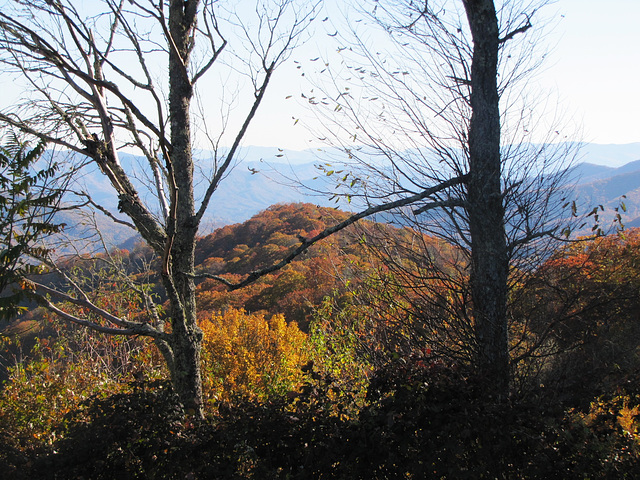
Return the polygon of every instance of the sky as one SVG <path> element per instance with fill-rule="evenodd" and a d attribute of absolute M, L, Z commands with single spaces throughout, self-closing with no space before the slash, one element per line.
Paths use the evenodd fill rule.
<path fill-rule="evenodd" d="M 544 10 L 552 18 L 553 29 L 545 39 L 544 47 L 550 51 L 545 65 L 537 77 L 540 94 L 545 95 L 550 91 L 559 99 L 560 109 L 569 125 L 568 130 L 581 130 L 581 141 L 602 144 L 626 144 L 640 142 L 640 4 L 640 0 L 558 0 Z M 330 56 L 339 45 L 335 43 L 336 37 L 328 37 L 328 30 L 341 30 L 337 5 L 348 4 L 342 0 L 324 0 L 328 10 L 319 14 L 313 30 L 314 34 L 301 48 L 294 50 L 289 61 L 276 72 L 264 101 L 248 132 L 244 144 L 298 150 L 320 146 L 317 137 L 307 128 L 315 122 L 308 105 L 299 94 L 310 90 L 309 76 L 302 77 L 297 67 L 313 58 Z M 251 95 L 240 95 L 239 111 L 250 106 Z M 11 97 L 5 90 L 4 101 L 11 102 Z M 220 88 L 205 88 L 216 94 Z M 240 3 L 242 9 L 253 2 Z M 330 17 L 329 22 L 321 22 L 324 17 Z M 213 107 L 213 116 L 220 112 Z M 11 90 L 11 84 L 3 86 Z"/>
<path fill-rule="evenodd" d="M 566 120 L 574 130 L 580 130 L 584 142 L 604 144 L 623 144 L 640 142 L 640 0 L 559 0 L 547 8 L 546 14 L 552 16 L 554 25 L 545 41 L 550 53 L 544 66 L 537 76 L 541 92 L 552 92 L 558 99 Z M 249 145 L 270 146 L 300 150 L 317 144 L 312 133 L 306 130 L 303 122 L 293 125 L 297 118 L 305 117 L 305 106 L 296 91 L 309 88 L 290 62 L 278 74 L 245 143 Z M 293 54 L 292 60 L 307 60 L 318 49 L 327 48 L 330 43 L 323 28 L 317 28 L 318 35 Z"/>
<path fill-rule="evenodd" d="M 566 102 L 569 109 L 575 111 L 575 120 L 584 124 L 585 141 L 597 143 L 623 143 L 640 142 L 640 0 L 561 0 L 554 6 L 564 15 L 556 29 L 557 45 L 552 55 L 551 64 L 544 76 L 544 82 L 550 86 L 556 86 L 560 95 Z"/>

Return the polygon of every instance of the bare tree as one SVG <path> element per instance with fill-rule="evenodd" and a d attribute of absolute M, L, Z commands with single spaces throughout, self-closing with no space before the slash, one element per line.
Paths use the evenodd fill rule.
<path fill-rule="evenodd" d="M 198 414 L 202 412 L 200 365 L 201 332 L 196 322 L 194 248 L 199 226 L 219 184 L 234 165 L 236 153 L 264 97 L 276 68 L 285 60 L 311 20 L 317 5 L 297 5 L 293 0 L 257 1 L 252 10 L 208 0 L 167 1 L 117 0 L 83 3 L 60 0 L 16 0 L 4 3 L 0 17 L 0 58 L 5 74 L 25 86 L 24 101 L 0 114 L 0 122 L 74 153 L 75 169 L 98 167 L 118 195 L 118 210 L 127 217 L 117 220 L 137 231 L 160 259 L 160 277 L 170 307 L 164 316 L 146 289 L 123 277 L 142 298 L 146 308 L 147 318 L 133 320 L 104 311 L 68 273 L 52 265 L 65 279 L 71 290 L 64 291 L 33 281 L 33 286 L 43 304 L 67 320 L 110 334 L 151 336 L 166 359 L 175 389 L 185 406 Z M 249 88 L 236 108 L 245 110 L 238 121 L 228 104 L 216 135 L 191 112 L 198 85 L 207 81 L 209 91 L 215 70 L 240 72 Z M 215 150 L 201 200 L 194 195 L 194 169 L 203 168 L 194 154 L 195 127 L 204 132 L 215 148 L 226 142 L 231 148 Z M 79 306 L 93 316 L 69 313 L 50 301 L 49 297 Z M 136 170 L 135 163 L 121 152 L 127 148 L 146 160 L 143 170 Z M 94 203 L 89 192 L 84 192 L 85 203 Z M 118 215 L 102 207 L 102 211 L 115 219 Z M 216 83 L 213 88 L 223 91 L 225 85 Z"/>
<path fill-rule="evenodd" d="M 544 31 L 536 26 L 547 23 L 540 11 L 546 1 L 441 0 L 437 1 L 392 0 L 372 3 L 362 30 L 355 27 L 339 49 L 344 61 L 329 66 L 330 86 L 321 85 L 325 98 L 309 97 L 310 102 L 330 105 L 330 122 L 335 128 L 322 134 L 340 145 L 348 157 L 346 173 L 339 176 L 350 202 L 371 205 L 414 196 L 419 192 L 432 192 L 385 220 L 395 220 L 421 232 L 447 239 L 468 255 L 466 262 L 458 262 L 456 278 L 446 275 L 449 282 L 464 289 L 456 302 L 437 295 L 419 308 L 443 309 L 459 318 L 461 335 L 471 343 L 457 353 L 471 352 L 470 358 L 487 380 L 488 391 L 504 399 L 509 387 L 508 298 L 511 286 L 545 244 L 560 235 L 563 205 L 561 191 L 576 145 L 565 141 L 553 117 L 538 114 L 541 100 L 527 98 L 527 82 L 544 57 L 535 51 Z M 423 249 L 421 260 L 415 258 L 419 242 L 406 246 L 414 265 L 433 271 L 437 263 L 428 249 Z M 417 269 L 410 272 L 396 259 L 404 257 L 384 248 L 381 254 L 397 267 L 396 272 L 417 281 Z M 379 42 L 380 34 L 391 43 Z M 437 315 L 429 321 L 436 322 L 443 317 Z"/>
<path fill-rule="evenodd" d="M 102 309 L 97 294 L 48 258 L 43 260 L 66 282 L 66 290 L 32 280 L 33 287 L 41 303 L 66 320 L 109 334 L 152 337 L 167 362 L 175 389 L 188 409 L 202 413 L 200 358 L 202 334 L 196 322 L 195 280 L 199 277 L 215 278 L 231 289 L 240 288 L 284 266 L 319 241 L 369 215 L 406 206 L 461 182 L 458 178 L 398 200 L 374 205 L 310 238 L 303 238 L 283 260 L 251 273 L 238 282 L 206 273 L 194 274 L 194 248 L 199 227 L 217 189 L 235 163 L 235 155 L 261 103 L 274 72 L 296 44 L 315 11 L 314 5 L 297 8 L 293 0 L 258 1 L 254 10 L 232 11 L 218 1 L 174 1 L 166 2 L 106 0 L 89 8 L 62 1 L 16 0 L 8 3 L 0 14 L 0 60 L 11 79 L 25 84 L 25 100 L 0 114 L 0 122 L 71 151 L 74 172 L 97 166 L 116 192 L 121 217 L 92 198 L 92 191 L 79 191 L 83 206 L 95 208 L 111 219 L 138 232 L 159 259 L 161 282 L 169 307 L 166 313 L 155 303 L 147 285 L 138 285 L 132 275 L 122 272 L 114 279 L 139 296 L 145 315 L 135 315 L 136 320 Z M 215 68 L 243 74 L 250 86 L 249 102 L 239 120 L 229 103 L 218 104 L 223 113 L 217 133 L 213 134 L 208 124 L 192 112 L 192 103 L 201 84 Z M 194 156 L 195 126 L 215 150 L 209 170 Z M 147 163 L 137 170 L 137 160 L 122 152 L 132 148 Z M 194 191 L 195 182 L 205 180 L 205 189 L 199 204 Z M 49 298 L 72 304 L 75 309 L 64 309 Z M 229 149 L 217 148 L 228 141 Z"/>

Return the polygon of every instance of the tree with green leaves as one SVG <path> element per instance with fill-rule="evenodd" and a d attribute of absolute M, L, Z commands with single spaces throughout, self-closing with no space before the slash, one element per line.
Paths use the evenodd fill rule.
<path fill-rule="evenodd" d="M 64 225 L 55 223 L 54 215 L 58 211 L 65 186 L 56 179 L 58 165 L 42 160 L 45 144 L 40 142 L 34 148 L 14 135 L 9 135 L 0 149 L 0 294 L 0 319 L 10 319 L 26 308 L 19 303 L 25 298 L 22 281 L 25 276 L 39 272 L 40 265 L 34 260 L 46 254 L 47 250 L 40 241 L 46 237 L 60 232 Z"/>

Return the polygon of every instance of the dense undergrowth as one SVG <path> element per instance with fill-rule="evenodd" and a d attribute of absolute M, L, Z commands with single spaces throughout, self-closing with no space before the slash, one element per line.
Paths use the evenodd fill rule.
<path fill-rule="evenodd" d="M 236 364 L 226 389 L 210 395 L 206 419 L 199 420 L 186 415 L 168 383 L 154 373 L 152 355 L 138 363 L 148 366 L 144 372 L 126 372 L 103 363 L 95 353 L 65 354 L 78 332 L 62 329 L 56 337 L 35 343 L 31 361 L 13 369 L 0 397 L 0 468 L 5 479 L 218 478 L 261 479 L 278 478 L 394 479 L 398 478 L 603 479 L 636 478 L 640 462 L 640 385 L 637 374 L 610 377 L 586 398 L 584 392 L 558 400 L 557 390 L 540 387 L 521 396 L 501 401 L 486 395 L 483 379 L 475 377 L 469 368 L 447 362 L 425 350 L 391 360 L 381 367 L 358 370 L 348 348 L 326 338 L 316 331 L 296 354 L 301 362 L 315 356 L 301 352 L 316 352 L 315 359 L 289 369 L 299 376 L 295 386 L 286 374 L 270 384 L 258 371 Z M 239 337 L 240 327 L 216 344 L 219 351 L 232 341 L 247 357 L 278 360 L 273 335 L 286 336 L 277 318 L 269 322 L 262 316 L 250 316 L 250 322 L 263 322 L 263 329 L 273 325 L 273 334 L 265 336 L 270 349 Z M 247 314 L 231 310 L 230 314 L 237 319 Z M 137 355 L 146 350 L 129 347 Z M 293 331 L 294 340 L 305 334 Z M 228 358 L 219 365 L 232 365 Z M 244 370 L 244 381 L 237 373 Z"/>
<path fill-rule="evenodd" d="M 640 450 L 637 428 L 640 388 L 631 381 L 581 407 L 547 402 L 543 392 L 521 401 L 493 402 L 481 394 L 482 379 L 469 377 L 459 368 L 426 358 L 415 358 L 393 363 L 373 375 L 367 393 L 367 404 L 355 414 L 343 415 L 331 392 L 336 387 L 330 380 L 308 369 L 306 383 L 295 396 L 279 397 L 266 401 L 240 401 L 219 409 L 200 422 L 185 416 L 167 383 L 159 381 L 138 384 L 127 391 L 107 396 L 93 395 L 65 415 L 57 430 L 59 437 L 49 445 L 18 446 L 5 436 L 1 456 L 4 478 L 91 478 L 100 479 L 123 478 L 344 478 L 433 478 L 470 479 L 489 478 L 520 479 L 637 478 Z"/>
<path fill-rule="evenodd" d="M 454 267 L 420 285 L 400 282 L 402 272 L 376 266 L 364 240 L 350 243 L 347 238 L 320 247 L 304 259 L 242 292 L 230 293 L 203 281 L 199 286 L 200 324 L 204 334 L 202 368 L 206 415 L 200 420 L 183 411 L 168 383 L 163 360 L 153 344 L 140 338 L 119 338 L 91 332 L 59 321 L 37 308 L 3 331 L 0 353 L 0 477 L 10 479 L 155 479 L 298 479 L 321 478 L 354 479 L 612 479 L 637 478 L 640 470 L 640 322 L 640 230 L 561 248 L 534 272 L 516 272 L 510 307 L 511 322 L 512 394 L 508 399 L 494 398 L 474 372 L 472 356 L 463 357 L 473 346 L 464 315 L 464 293 L 452 289 L 465 272 Z M 284 206 L 278 217 L 271 208 L 261 223 L 227 228 L 210 237 L 200 247 L 203 264 L 219 261 L 253 268 L 257 250 L 286 250 L 290 237 L 318 226 L 293 223 L 293 206 Z M 89 275 L 105 308 L 124 309 L 134 316 L 143 314 L 133 295 L 117 291 L 118 283 L 100 281 L 110 272 L 98 271 Z M 454 265 L 454 252 L 438 250 L 440 266 Z M 264 233 L 264 243 L 250 243 L 256 230 Z M 136 257 L 119 252 L 123 261 L 135 263 Z M 419 270 L 419 258 L 406 264 Z M 247 239 L 232 238 L 240 231 Z M 236 307 L 249 304 L 251 312 Z"/>

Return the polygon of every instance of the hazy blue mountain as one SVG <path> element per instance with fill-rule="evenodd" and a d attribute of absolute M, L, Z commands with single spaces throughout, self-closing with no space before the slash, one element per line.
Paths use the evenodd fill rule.
<path fill-rule="evenodd" d="M 622 166 L 615 169 L 615 175 L 617 175 L 630 172 L 634 172 L 640 170 L 640 160 L 635 160 L 637 161 L 630 162 Z"/>
<path fill-rule="evenodd" d="M 618 212 L 625 226 L 630 228 L 640 225 L 640 162 L 636 161 L 609 171 L 607 177 L 596 179 L 592 176 L 587 179 L 592 181 L 581 182 L 575 187 L 574 194 L 583 211 L 588 211 L 596 207 L 600 208 L 600 214 L 604 220 L 603 225 L 610 223 Z"/>
<path fill-rule="evenodd" d="M 611 177 L 611 176 L 615 175 L 616 168 L 588 163 L 581 163 L 571 168 L 571 177 L 579 183 L 587 183 Z"/>
<path fill-rule="evenodd" d="M 271 163 L 249 161 L 237 166 L 220 185 L 212 198 L 209 211 L 204 221 L 205 229 L 210 230 L 228 224 L 243 222 L 262 210 L 276 203 L 305 202 L 311 202 L 326 206 L 328 202 L 327 198 L 315 196 L 310 192 L 298 187 L 295 182 L 300 182 L 307 185 L 319 185 L 318 172 L 313 163 L 301 164 L 294 166 L 282 163 Z"/>
<path fill-rule="evenodd" d="M 325 206 L 333 205 L 326 196 L 317 196 L 312 190 L 295 187 L 301 183 L 322 190 L 332 190 L 332 186 L 321 183 L 330 180 L 319 172 L 315 165 L 334 159 L 336 152 L 313 149 L 296 151 L 265 147 L 247 147 L 240 152 L 238 165 L 229 173 L 213 196 L 208 212 L 203 221 L 202 233 L 207 233 L 221 226 L 245 221 L 260 211 L 276 203 L 299 202 L 310 202 Z M 571 177 L 576 180 L 575 197 L 584 212 L 600 204 L 604 207 L 606 217 L 612 219 L 623 195 L 627 197 L 624 201 L 628 212 L 622 213 L 626 226 L 640 225 L 640 143 L 624 145 L 605 145 L 587 144 L 582 151 L 582 158 L 586 161 L 573 167 Z M 117 216 L 118 199 L 112 187 L 97 168 L 84 171 L 75 189 L 88 191 L 95 200 Z M 153 202 L 152 193 L 142 186 L 149 183 L 149 176 L 145 169 L 145 162 L 134 156 L 122 154 L 121 161 L 135 172 L 135 183 L 144 199 Z M 131 237 L 131 230 L 121 225 L 115 224 L 102 215 L 97 213 L 97 221 L 107 234 L 109 242 L 120 244 Z M 63 221 L 68 224 L 66 231 L 71 236 L 82 237 L 87 233 L 86 220 L 66 213 Z M 197 152 L 204 164 L 213 157 L 212 152 Z M 196 186 L 196 196 L 202 196 L 206 184 L 202 183 Z"/>
<path fill-rule="evenodd" d="M 242 149 L 240 157 L 243 161 L 256 162 L 261 161 L 269 163 L 274 163 L 288 165 L 296 165 L 311 164 L 322 160 L 324 149 L 308 149 L 300 151 L 276 148 L 278 147 L 266 147 L 250 146 Z"/>
<path fill-rule="evenodd" d="M 638 217 L 631 221 L 628 221 L 625 225 L 626 228 L 639 228 L 640 226 L 640 217 Z"/>
<path fill-rule="evenodd" d="M 599 165 L 603 165 L 616 168 L 640 159 L 640 142 L 625 144 L 600 144 L 588 143 L 584 145 L 579 154 L 578 161 L 582 163 L 590 163 Z"/>
<path fill-rule="evenodd" d="M 311 191 L 299 188 L 300 183 L 320 188 L 321 176 L 315 166 L 319 161 L 314 152 L 282 151 L 276 148 L 252 147 L 241 152 L 241 160 L 228 174 L 212 197 L 207 213 L 203 219 L 201 233 L 206 234 L 224 225 L 242 222 L 275 203 L 310 202 L 325 206 L 329 205 L 328 198 L 315 196 Z M 59 221 L 66 224 L 65 235 L 73 238 L 90 239 L 90 223 L 96 222 L 103 233 L 105 242 L 112 246 L 124 244 L 132 237 L 131 228 L 113 222 L 97 210 L 92 220 L 71 211 L 59 214 Z M 118 210 L 118 198 L 114 189 L 97 167 L 90 167 L 82 170 L 71 189 L 77 192 L 88 192 L 92 199 L 116 217 L 127 220 Z M 152 184 L 149 172 L 145 172 L 145 162 L 133 155 L 121 154 L 121 163 L 129 171 L 134 171 L 133 182 L 146 204 L 157 206 L 157 200 L 153 198 L 154 192 L 146 186 Z M 54 152 L 58 161 L 76 163 L 81 159 L 78 155 L 65 152 Z M 202 180 L 196 187 L 196 196 L 198 201 L 203 197 L 207 184 Z M 205 165 L 212 155 L 208 152 L 199 152 Z M 77 203 L 83 198 L 68 194 L 67 201 Z M 66 247 L 60 247 L 58 251 L 67 253 Z M 93 248 L 87 247 L 86 252 Z M 159 209 L 155 214 L 160 215 Z"/>

